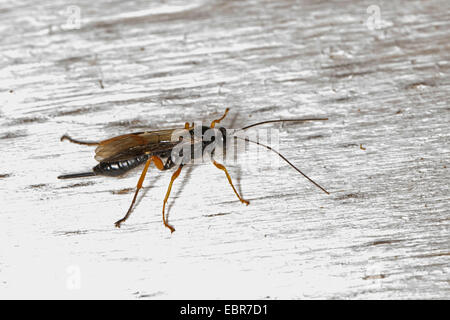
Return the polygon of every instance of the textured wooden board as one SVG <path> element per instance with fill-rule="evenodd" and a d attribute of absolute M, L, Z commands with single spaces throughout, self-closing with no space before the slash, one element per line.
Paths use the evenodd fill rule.
<path fill-rule="evenodd" d="M 448 1 L 339 1 L 191 1 L 187 4 L 171 0 L 154 2 L 86 1 L 3 2 L 0 6 L 0 144 L 1 148 L 0 191 L 3 207 L 0 213 L 0 297 L 48 298 L 298 298 L 449 298 L 449 226 L 449 85 L 450 29 Z M 185 170 L 175 185 L 169 205 L 170 220 L 178 230 L 171 235 L 161 222 L 161 207 L 170 174 L 151 170 L 135 211 L 120 231 L 112 225 L 127 210 L 139 172 L 120 179 L 105 178 L 65 181 L 55 179 L 59 174 L 88 169 L 95 165 L 92 148 L 58 142 L 64 132 L 82 139 L 100 139 L 149 128 L 168 128 L 196 120 L 209 121 L 221 115 L 226 106 L 232 109 L 224 124 L 238 127 L 260 120 L 328 115 L 327 123 L 274 126 L 280 133 L 280 152 L 332 192 L 326 196 L 287 166 L 271 169 L 275 155 L 259 156 L 254 166 L 245 161 L 229 168 L 238 188 L 251 203 L 247 208 L 238 202 L 220 171 L 207 164 Z M 75 13 L 80 12 L 79 30 Z"/>

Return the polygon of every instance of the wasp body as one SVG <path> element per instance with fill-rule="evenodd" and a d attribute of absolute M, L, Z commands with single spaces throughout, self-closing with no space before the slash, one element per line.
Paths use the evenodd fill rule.
<path fill-rule="evenodd" d="M 140 132 L 122 135 L 98 142 L 89 142 L 76 140 L 66 135 L 61 137 L 61 141 L 66 140 L 77 144 L 93 146 L 98 146 L 95 150 L 95 159 L 100 162 L 89 172 L 61 175 L 58 179 L 64 179 L 84 177 L 99 175 L 117 177 L 145 163 L 144 168 L 138 181 L 133 199 L 126 215 L 115 223 L 116 227 L 120 226 L 130 215 L 138 193 L 141 188 L 150 164 L 153 162 L 159 170 L 168 170 L 176 166 L 177 170 L 173 173 L 163 204 L 162 216 L 164 225 L 173 232 L 174 228 L 168 224 L 165 214 L 165 206 L 171 191 L 174 180 L 178 177 L 185 162 L 174 162 L 174 154 L 179 160 L 189 155 L 192 160 L 195 156 L 195 150 L 201 150 L 202 155 L 214 139 L 208 136 L 208 130 L 214 129 L 216 124 L 224 119 L 229 110 L 227 109 L 222 117 L 212 122 L 210 126 L 203 126 L 196 128 L 186 123 L 184 129 L 188 134 L 178 140 L 173 138 L 174 133 L 182 128 Z M 236 190 L 225 166 L 214 160 L 214 149 L 211 153 L 211 161 L 216 167 L 224 172 L 235 194 L 242 203 L 249 205 L 248 201 L 243 199 Z M 241 139 L 246 141 L 260 145 L 276 153 L 291 166 L 327 194 L 327 191 L 303 173 L 278 152 L 270 147 L 248 139 Z M 325 118 L 312 118 L 308 119 L 280 120 L 272 120 L 258 123 L 239 129 L 245 130 L 254 126 L 275 122 L 328 120 Z M 228 130 L 222 127 L 217 130 L 220 134 L 223 145 L 237 130 Z M 182 142 L 187 148 L 176 149 Z M 205 139 L 206 135 L 210 138 Z"/>

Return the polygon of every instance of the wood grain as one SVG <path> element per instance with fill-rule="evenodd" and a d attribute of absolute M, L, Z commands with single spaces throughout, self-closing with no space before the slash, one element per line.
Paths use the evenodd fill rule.
<path fill-rule="evenodd" d="M 450 298 L 449 132 L 450 26 L 448 1 L 188 1 L 89 1 L 45 1 L 38 3 L 14 0 L 0 4 L 0 143 L 2 154 L 0 189 L 3 207 L 0 213 L 0 298 L 199 298 L 376 299 Z M 232 110 L 223 124 L 238 127 L 262 120 L 327 115 L 330 121 L 271 126 L 280 130 L 280 152 L 332 193 L 327 197 L 288 166 L 271 167 L 276 155 L 248 155 L 259 163 L 244 161 L 228 168 L 238 188 L 251 203 L 247 208 L 237 201 L 222 172 L 206 164 L 185 170 L 176 182 L 169 203 L 170 221 L 178 230 L 171 235 L 161 222 L 162 202 L 171 174 L 150 170 L 136 209 L 120 230 L 112 225 L 127 209 L 140 171 L 119 179 L 97 177 L 81 180 L 57 181 L 58 174 L 86 170 L 94 166 L 93 149 L 58 141 L 65 132 L 80 139 L 96 140 L 143 129 L 171 128 L 193 120 L 210 121 L 221 115 L 227 106 Z M 80 9 L 79 30 L 72 19 L 69 5 Z"/>

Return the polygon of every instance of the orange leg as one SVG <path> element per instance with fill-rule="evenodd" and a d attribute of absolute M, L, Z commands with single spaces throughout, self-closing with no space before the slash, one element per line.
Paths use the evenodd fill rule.
<path fill-rule="evenodd" d="M 229 110 L 229 109 L 228 107 L 225 111 L 225 112 L 222 117 L 216 120 L 212 121 L 211 126 L 209 127 L 213 128 L 216 126 L 214 125 L 221 122 L 219 121 L 222 121 L 226 116 Z"/>
<path fill-rule="evenodd" d="M 179 175 L 181 171 L 182 167 L 182 165 L 180 165 L 177 170 L 173 173 L 165 198 L 163 204 L 162 216 L 164 225 L 168 228 L 169 228 L 172 234 L 175 230 L 172 226 L 168 224 L 165 214 L 165 207 L 171 191 L 172 186 L 174 181 Z"/>
<path fill-rule="evenodd" d="M 76 144 L 85 145 L 94 146 L 99 145 L 99 142 L 91 142 L 81 141 L 74 139 L 67 135 L 63 135 L 60 139 L 60 141 L 68 140 L 69 141 Z"/>
<path fill-rule="evenodd" d="M 147 160 L 147 161 L 142 172 L 136 188 L 136 190 L 131 204 L 125 216 L 121 219 L 116 222 L 115 221 L 115 226 L 119 228 L 120 228 L 121 223 L 122 223 L 127 220 L 130 215 L 140 189 L 142 188 L 142 185 L 149 167 L 149 166 L 152 161 L 156 164 L 155 165 L 159 170 L 163 170 L 164 166 L 162 161 L 159 157 L 153 156 Z"/>
<path fill-rule="evenodd" d="M 162 161 L 159 157 L 155 156 L 152 156 L 151 159 L 152 159 L 154 163 L 157 168 L 158 169 L 162 171 L 163 169 L 164 171 L 164 165 Z"/>
<path fill-rule="evenodd" d="M 213 161 L 213 164 L 219 169 L 224 171 L 229 182 L 234 192 L 241 202 L 247 205 L 249 204 L 249 201 L 246 200 L 241 197 L 238 193 L 233 184 L 230 176 L 226 168 L 222 164 L 218 163 L 215 161 Z"/>

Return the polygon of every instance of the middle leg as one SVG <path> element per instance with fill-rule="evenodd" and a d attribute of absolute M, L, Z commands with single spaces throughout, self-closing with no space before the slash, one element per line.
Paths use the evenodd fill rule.
<path fill-rule="evenodd" d="M 166 227 L 170 229 L 170 230 L 172 234 L 175 230 L 172 226 L 168 224 L 167 219 L 165 213 L 165 208 L 168 198 L 169 198 L 173 183 L 175 180 L 180 174 L 181 170 L 183 166 L 181 163 L 180 165 L 176 171 L 173 174 L 167 191 L 166 194 L 163 204 L 162 214 L 163 222 Z"/>
<path fill-rule="evenodd" d="M 210 126 L 212 128 L 214 128 L 216 124 L 220 123 L 226 116 L 229 111 L 229 108 L 226 108 L 225 112 L 221 118 L 214 120 L 212 122 Z"/>

